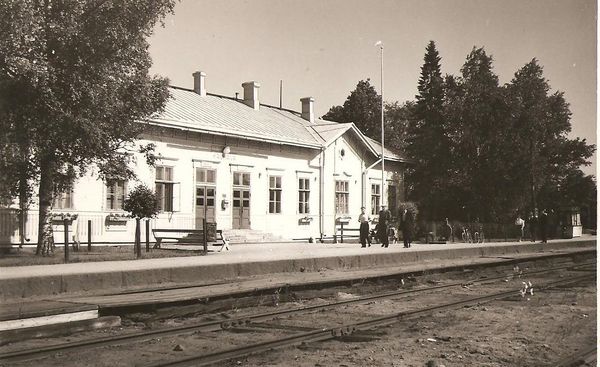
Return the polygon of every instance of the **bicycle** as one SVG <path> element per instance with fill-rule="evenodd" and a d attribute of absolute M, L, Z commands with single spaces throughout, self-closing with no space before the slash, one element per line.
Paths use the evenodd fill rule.
<path fill-rule="evenodd" d="M 473 237 L 474 243 L 484 243 L 484 233 L 483 231 L 479 232 L 476 231 Z"/>

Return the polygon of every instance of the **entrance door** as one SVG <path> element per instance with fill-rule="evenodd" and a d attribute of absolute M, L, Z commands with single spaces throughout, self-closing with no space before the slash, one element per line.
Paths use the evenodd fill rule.
<path fill-rule="evenodd" d="M 215 208 L 216 200 L 216 171 L 213 169 L 202 167 L 197 167 L 195 170 L 195 179 L 196 183 L 195 192 L 195 229 L 202 229 L 203 218 L 206 218 L 207 222 L 215 223 L 216 217 L 215 219 L 216 212 Z"/>
<path fill-rule="evenodd" d="M 196 186 L 196 193 L 195 198 L 196 202 L 195 207 L 195 226 L 197 229 L 201 229 L 203 224 L 203 219 L 206 218 L 207 222 L 215 222 L 215 193 L 216 191 L 214 186 Z"/>
<path fill-rule="evenodd" d="M 240 172 L 233 172 L 233 179 L 232 212 L 232 229 L 250 229 L 250 173 Z"/>

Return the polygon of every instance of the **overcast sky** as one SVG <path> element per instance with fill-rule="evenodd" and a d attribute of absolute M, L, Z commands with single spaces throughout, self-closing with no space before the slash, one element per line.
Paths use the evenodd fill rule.
<path fill-rule="evenodd" d="M 380 92 L 380 66 L 379 49 L 373 45 L 380 40 L 384 42 L 384 70 L 385 100 L 389 102 L 413 100 L 426 46 L 430 39 L 435 41 L 441 57 L 442 73 L 457 74 L 473 46 L 482 47 L 494 58 L 494 69 L 502 84 L 509 82 L 518 69 L 535 57 L 544 68 L 544 73 L 553 91 L 563 91 L 567 100 L 571 105 L 573 136 L 578 136 L 596 144 L 597 4 L 595 0 L 357 0 L 226 0 L 182 0 L 175 6 L 175 14 L 165 19 L 165 28 L 158 28 L 150 41 L 154 65 L 151 72 L 170 78 L 172 85 L 193 88 L 192 73 L 197 70 L 207 72 L 207 92 L 231 96 L 242 91 L 241 83 L 254 80 L 260 83 L 260 102 L 279 106 L 279 82 L 283 79 L 283 107 L 300 111 L 300 97 L 314 96 L 316 113 L 320 117 L 333 105 L 341 105 L 360 80 L 369 78 Z M 588 173 L 595 173 L 595 166 L 584 169 Z"/>

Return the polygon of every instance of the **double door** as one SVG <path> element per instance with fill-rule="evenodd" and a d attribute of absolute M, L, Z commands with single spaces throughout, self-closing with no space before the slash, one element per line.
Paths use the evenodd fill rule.
<path fill-rule="evenodd" d="M 251 195 L 250 188 L 250 173 L 244 172 L 234 172 L 233 175 L 232 209 L 232 229 L 250 229 L 250 205 L 251 201 L 250 199 Z"/>
<path fill-rule="evenodd" d="M 195 204 L 195 226 L 197 229 L 201 229 L 203 224 L 203 219 L 205 219 L 209 222 L 215 222 L 216 187 L 214 186 L 196 185 Z"/>

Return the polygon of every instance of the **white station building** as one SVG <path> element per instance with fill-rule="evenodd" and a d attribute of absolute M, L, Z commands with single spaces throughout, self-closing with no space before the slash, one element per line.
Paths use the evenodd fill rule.
<path fill-rule="evenodd" d="M 385 184 L 381 179 L 381 144 L 362 134 L 353 123 L 340 123 L 314 118 L 314 98 L 301 98 L 301 113 L 263 104 L 259 100 L 260 83 L 255 82 L 243 83 L 243 99 L 206 93 L 204 72 L 195 72 L 193 89 L 170 87 L 171 96 L 163 113 L 149 120 L 149 128 L 141 138 L 139 144 L 154 143 L 158 159 L 154 167 L 147 166 L 141 153 L 135 163 L 136 181 L 114 183 L 110 185 L 91 175 L 78 180 L 71 191 L 56 198 L 52 211 L 55 218 L 77 214 L 76 230 L 82 243 L 87 239 L 87 222 L 91 220 L 91 238 L 94 243 L 129 243 L 133 242 L 135 222 L 121 209 L 127 192 L 140 183 L 155 189 L 160 199 L 161 212 L 151 223 L 151 228 L 173 228 L 186 229 L 201 228 L 203 217 L 231 235 L 259 233 L 290 239 L 329 237 L 334 236 L 343 222 L 347 228 L 359 228 L 357 221 L 361 206 L 365 206 L 368 213 L 376 215 L 382 202 L 395 214 L 398 203 L 404 200 L 403 174 L 408 161 L 398 153 L 385 149 Z M 0 243 L 20 243 L 20 233 L 15 208 L 0 209 Z M 37 240 L 37 208 L 31 207 L 26 226 L 26 238 L 33 242 Z M 56 243 L 63 242 L 62 225 L 54 226 Z M 383 183 L 387 197 L 381 198 Z"/>

